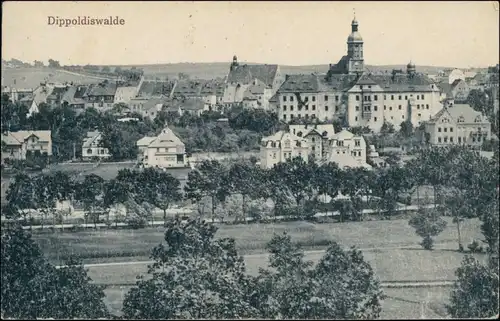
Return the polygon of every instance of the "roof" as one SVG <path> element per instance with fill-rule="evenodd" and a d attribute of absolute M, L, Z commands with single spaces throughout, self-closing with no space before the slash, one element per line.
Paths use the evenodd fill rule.
<path fill-rule="evenodd" d="M 428 77 L 424 74 L 420 73 L 416 73 L 411 76 L 407 74 L 403 73 L 399 73 L 392 75 L 367 75 L 374 81 L 386 91 L 402 92 L 419 91 L 432 91 L 431 85 L 435 83 Z"/>
<path fill-rule="evenodd" d="M 47 96 L 47 99 L 55 99 L 57 100 L 62 99 L 68 88 L 67 86 L 59 87 L 61 86 L 54 86 L 52 90 L 50 94 L 50 95 Z"/>
<path fill-rule="evenodd" d="M 90 147 L 94 142 L 99 139 L 101 135 L 99 131 L 89 131 L 83 141 L 82 148 Z"/>
<path fill-rule="evenodd" d="M 440 83 L 437 85 L 439 89 L 440 88 L 442 93 L 446 94 L 446 97 L 449 98 L 453 98 L 452 87 L 453 86 L 449 84 L 446 82 L 442 82 L 444 83 Z"/>
<path fill-rule="evenodd" d="M 279 131 L 274 134 L 266 137 L 262 138 L 261 142 L 265 143 L 267 147 L 269 143 L 274 142 L 281 142 L 287 140 L 298 142 L 300 141 L 300 142 L 304 144 L 303 147 L 306 147 L 308 142 L 305 138 L 302 138 L 291 133 L 286 131 Z M 278 146 L 281 147 L 281 145 Z"/>
<path fill-rule="evenodd" d="M 145 97 L 165 95 L 168 96 L 170 95 L 174 85 L 175 84 L 171 81 L 159 81 L 145 80 L 141 85 L 138 92 L 138 96 L 145 96 Z"/>
<path fill-rule="evenodd" d="M 138 146 L 148 146 L 152 141 L 156 139 L 156 137 L 153 137 L 147 136 L 138 140 L 136 144 Z"/>
<path fill-rule="evenodd" d="M 269 102 L 277 102 L 278 100 L 278 95 L 276 92 L 269 100 Z"/>
<path fill-rule="evenodd" d="M 316 124 L 314 125 L 289 125 L 289 127 L 290 131 L 294 132 L 297 136 L 301 137 L 305 137 L 311 134 L 316 133 L 316 134 L 325 138 L 329 138 L 334 136 L 335 134 L 335 130 L 333 124 Z M 301 133 L 301 135 L 298 134 Z M 323 134 L 325 133 L 326 135 Z"/>
<path fill-rule="evenodd" d="M 235 66 L 229 73 L 227 81 L 229 83 L 235 83 L 250 84 L 254 79 L 258 79 L 264 83 L 267 87 L 272 87 L 278 70 L 278 65 L 266 65 L 268 64 L 260 65 L 248 65 L 247 64 L 243 65 Z"/>
<path fill-rule="evenodd" d="M 103 84 L 105 83 L 102 83 L 98 84 L 91 84 L 86 94 L 86 96 L 114 96 L 116 92 L 117 87 L 115 83 L 111 83 Z"/>
<path fill-rule="evenodd" d="M 51 94 L 54 87 L 52 86 L 40 85 L 42 86 L 37 87 L 34 92 L 34 99 L 37 104 L 39 104 L 43 102 L 45 103 L 47 99 L 47 97 Z"/>
<path fill-rule="evenodd" d="M 9 131 L 7 135 L 2 135 L 2 140 L 6 142 L 6 144 L 11 145 L 17 145 L 21 144 L 28 138 L 33 135 L 37 136 L 42 142 L 50 142 L 51 140 L 51 131 L 49 130 L 40 130 L 38 131 L 24 131 L 10 132 Z"/>
<path fill-rule="evenodd" d="M 86 86 L 72 86 L 68 88 L 68 89 L 64 94 L 62 98 L 63 103 L 64 101 L 66 102 L 70 105 L 77 104 L 84 104 L 85 102 L 83 98 L 82 98 L 87 88 Z"/>
<path fill-rule="evenodd" d="M 481 122 L 489 122 L 480 112 L 474 110 L 470 105 L 466 104 L 455 104 L 451 107 L 443 108 L 428 122 L 433 123 L 438 121 L 444 114 L 448 114 L 454 121 L 458 121 L 459 117 L 463 117 L 463 123 L 475 123 L 476 117 L 480 117 Z"/>
<path fill-rule="evenodd" d="M 164 102 L 164 99 L 158 98 L 152 98 L 154 99 L 150 99 L 144 102 L 143 109 L 145 111 L 147 111 L 156 108 L 157 110 L 161 110 L 162 107 Z"/>
<path fill-rule="evenodd" d="M 451 86 L 453 89 L 461 82 L 465 82 L 461 79 L 456 79 L 456 81 L 455 79 L 451 85 Z"/>
<path fill-rule="evenodd" d="M 331 138 L 331 139 L 340 140 L 346 140 L 351 139 L 357 136 L 345 129 L 344 129 L 338 133 L 334 134 Z"/>
<path fill-rule="evenodd" d="M 196 98 L 188 98 L 181 101 L 180 102 L 179 107 L 183 110 L 187 110 L 194 111 L 203 110 L 205 105 L 205 104 L 202 99 Z"/>
<path fill-rule="evenodd" d="M 168 128 L 164 128 L 166 129 L 163 129 L 160 135 L 158 136 L 153 140 L 152 140 L 148 146 L 148 148 L 149 148 L 172 147 L 182 145 L 183 147 L 184 143 L 172 132 L 172 130 Z"/>
<path fill-rule="evenodd" d="M 324 92 L 330 91 L 328 85 L 324 79 L 325 78 L 315 74 L 311 74 L 305 75 L 297 74 L 299 75 L 287 75 L 285 82 L 281 86 L 278 90 L 278 92 L 283 93 L 295 92 L 304 93 L 311 92 L 309 93 Z"/>

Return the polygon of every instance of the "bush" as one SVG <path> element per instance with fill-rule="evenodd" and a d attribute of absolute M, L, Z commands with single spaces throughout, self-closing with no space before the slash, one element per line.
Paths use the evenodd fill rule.
<path fill-rule="evenodd" d="M 434 241 L 433 240 L 430 236 L 425 236 L 420 244 L 423 248 L 427 250 L 431 250 L 433 249 L 433 245 Z"/>

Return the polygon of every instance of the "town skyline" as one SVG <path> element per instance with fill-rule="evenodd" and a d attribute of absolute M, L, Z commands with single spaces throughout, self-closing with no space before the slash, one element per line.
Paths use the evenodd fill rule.
<path fill-rule="evenodd" d="M 277 64 L 291 66 L 304 66 L 334 63 L 344 54 L 354 12 L 359 23 L 359 32 L 363 36 L 366 65 L 403 65 L 411 60 L 418 66 L 439 66 L 463 68 L 482 68 L 497 64 L 499 53 L 498 29 L 499 19 L 497 2 L 405 2 L 378 3 L 358 2 L 347 3 L 335 2 L 272 2 L 268 3 L 200 2 L 145 3 L 140 5 L 132 3 L 59 3 L 56 8 L 50 3 L 29 3 L 11 2 L 4 4 L 4 19 L 2 56 L 7 60 L 14 58 L 27 61 L 55 59 L 64 65 L 146 65 L 188 63 L 221 63 L 230 61 L 235 54 L 241 62 Z M 93 16 L 99 8 L 99 17 L 117 16 L 125 20 L 124 26 L 80 26 L 60 27 L 47 25 L 47 16 L 71 17 L 82 16 Z M 186 31 L 172 33 L 173 29 Z M 130 39 L 123 47 L 126 36 Z"/>

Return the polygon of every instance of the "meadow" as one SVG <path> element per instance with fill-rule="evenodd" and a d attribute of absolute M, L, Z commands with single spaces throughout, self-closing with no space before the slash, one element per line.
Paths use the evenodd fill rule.
<path fill-rule="evenodd" d="M 49 82 L 60 83 L 71 82 L 83 84 L 96 83 L 100 81 L 100 79 L 85 75 L 75 74 L 48 68 L 4 68 L 1 73 L 2 79 L 2 86 L 7 86 L 17 88 L 28 88 L 35 89 L 43 82 Z"/>

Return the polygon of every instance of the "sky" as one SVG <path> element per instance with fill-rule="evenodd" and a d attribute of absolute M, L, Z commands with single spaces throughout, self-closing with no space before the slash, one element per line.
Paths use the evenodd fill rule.
<path fill-rule="evenodd" d="M 346 41 L 351 29 L 354 9 L 364 43 L 365 64 L 374 65 L 406 64 L 411 60 L 418 65 L 466 68 L 483 67 L 499 63 L 499 6 L 497 1 L 441 2 L 277 2 L 91 2 L 3 2 L 2 58 L 7 60 L 14 58 L 26 61 L 56 59 L 63 65 L 130 65 L 189 62 L 229 62 L 235 54 L 241 62 L 275 63 L 283 65 L 307 65 L 336 63 L 347 51 Z M 48 24 L 48 16 L 72 19 L 82 15 L 103 18 L 111 16 L 126 20 L 125 24 L 116 26 L 80 26 L 60 27 Z"/>

